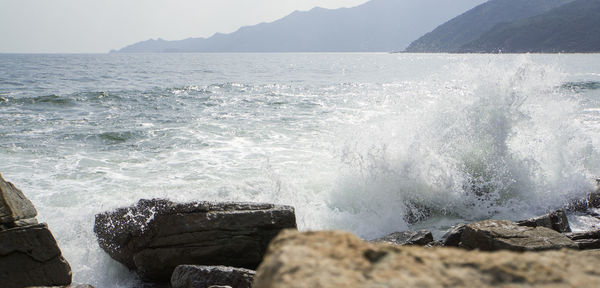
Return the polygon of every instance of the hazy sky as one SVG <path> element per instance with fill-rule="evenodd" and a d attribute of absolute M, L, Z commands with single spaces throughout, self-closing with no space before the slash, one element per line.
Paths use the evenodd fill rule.
<path fill-rule="evenodd" d="M 150 38 L 162 38 L 168 40 L 175 40 L 193 37 L 207 37 L 217 32 L 229 33 L 236 30 L 240 27 L 265 22 L 271 22 L 296 10 L 308 10 L 316 6 L 327 8 L 352 7 L 368 0 L 0 0 L 0 53 L 102 53 Z"/>

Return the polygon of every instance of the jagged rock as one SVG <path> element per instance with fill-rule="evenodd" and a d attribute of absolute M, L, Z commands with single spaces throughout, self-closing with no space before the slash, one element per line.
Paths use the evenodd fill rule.
<path fill-rule="evenodd" d="M 503 220 L 486 220 L 466 225 L 461 237 L 460 247 L 468 249 L 477 249 L 489 251 L 502 250 L 525 251 L 531 251 L 548 250 L 565 248 L 578 249 L 578 245 L 561 233 L 545 227 L 535 227 L 519 226 L 514 222 Z"/>
<path fill-rule="evenodd" d="M 564 210 L 557 210 L 557 211 L 547 214 L 533 218 L 516 222 L 517 225 L 531 227 L 545 227 L 551 229 L 561 233 L 571 232 L 570 226 L 565 212 Z"/>
<path fill-rule="evenodd" d="M 418 231 L 411 231 L 395 232 L 381 238 L 373 240 L 372 242 L 386 242 L 391 243 L 397 245 L 416 245 L 423 246 L 428 244 L 433 241 L 433 237 L 431 232 L 426 230 L 422 230 Z"/>
<path fill-rule="evenodd" d="M 141 200 L 134 206 L 96 215 L 94 230 L 101 246 L 111 257 L 124 264 L 131 269 L 135 269 L 142 279 L 157 282 L 168 282 L 176 266 L 184 264 L 211 265 L 221 265 L 253 269 L 261 262 L 269 242 L 284 228 L 296 228 L 294 207 L 269 204 L 232 203 L 218 203 L 202 202 L 178 204 L 162 199 L 152 200 Z"/>
<path fill-rule="evenodd" d="M 585 212 L 591 208 L 600 208 L 600 188 L 592 192 L 587 195 L 584 199 L 580 199 L 572 201 L 566 206 L 566 210 L 570 211 L 574 211 Z"/>
<path fill-rule="evenodd" d="M 0 231 L 0 283 L 3 288 L 20 288 L 29 286 L 50 285 L 58 286 L 71 284 L 71 270 L 69 265 L 66 260 L 62 257 L 61 252 L 54 238 L 51 233 L 47 228 L 46 224 L 39 224 L 30 226 L 20 227 Z"/>
<path fill-rule="evenodd" d="M 565 233 L 565 235 L 576 243 L 581 250 L 594 249 L 600 249 L 600 229 L 595 231 L 575 232 L 569 233 Z"/>
<path fill-rule="evenodd" d="M 22 191 L 17 188 L 11 183 L 4 180 L 0 173 L 0 229 L 7 229 L 23 225 L 30 225 L 35 219 L 32 220 L 18 221 L 36 217 L 37 212 L 30 200 L 26 198 Z"/>
<path fill-rule="evenodd" d="M 449 231 L 448 231 L 444 234 L 440 240 L 442 246 L 444 246 L 459 247 L 462 234 L 466 226 L 466 224 L 461 224 L 453 226 Z"/>
<path fill-rule="evenodd" d="M 208 266 L 186 265 L 180 265 L 175 268 L 171 277 L 171 284 L 172 288 L 203 288 L 213 286 L 229 286 L 239 288 L 251 288 L 255 272 L 253 270 L 223 266 Z"/>
<path fill-rule="evenodd" d="M 350 233 L 335 231 L 309 232 L 301 233 L 290 231 L 285 231 L 272 241 L 267 254 L 257 271 L 253 287 L 269 288 L 324 287 L 600 287 L 600 274 L 596 271 L 600 262 L 598 251 L 572 251 L 568 250 L 518 253 L 510 251 L 484 252 L 442 247 L 425 248 L 414 246 L 399 246 L 382 243 L 374 244 L 365 242 Z"/>

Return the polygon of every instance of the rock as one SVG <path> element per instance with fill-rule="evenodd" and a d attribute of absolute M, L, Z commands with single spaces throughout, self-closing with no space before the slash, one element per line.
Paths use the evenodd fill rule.
<path fill-rule="evenodd" d="M 0 281 L 2 288 L 20 288 L 30 286 L 62 286 L 71 284 L 71 270 L 69 265 L 66 260 L 62 257 L 61 252 L 54 238 L 45 223 L 31 226 L 19 227 L 0 231 Z"/>
<path fill-rule="evenodd" d="M 148 281 L 168 282 L 175 267 L 184 264 L 211 265 L 221 265 L 253 269 L 261 262 L 269 242 L 284 228 L 296 228 L 296 221 L 293 207 L 268 204 L 196 202 L 180 204 L 161 199 L 141 200 L 133 207 L 120 208 L 114 211 L 96 215 L 94 230 L 98 238 L 100 246 L 114 259 L 137 271 L 141 278 Z"/>
<path fill-rule="evenodd" d="M 349 233 L 336 231 L 306 232 L 285 231 L 272 241 L 264 260 L 256 272 L 254 287 L 268 288 L 323 287 L 600 287 L 600 273 L 596 270 L 600 262 L 600 253 L 589 251 L 572 251 L 568 250 L 518 253 L 511 251 L 483 252 L 444 247 L 425 248 L 416 246 L 398 246 L 381 243 L 376 244 L 368 243 Z"/>
<path fill-rule="evenodd" d="M 583 250 L 592 249 L 600 249 L 600 229 L 595 231 L 575 232 L 569 233 L 565 233 L 565 236 L 574 241 L 578 245 L 579 249 Z"/>
<path fill-rule="evenodd" d="M 381 238 L 373 240 L 372 242 L 386 242 L 397 245 L 416 245 L 423 246 L 428 244 L 433 241 L 433 237 L 431 232 L 426 230 L 421 230 L 419 231 L 411 231 L 395 232 Z"/>
<path fill-rule="evenodd" d="M 466 225 L 461 236 L 461 240 L 460 247 L 468 249 L 477 249 L 489 251 L 502 250 L 525 251 L 532 251 L 549 250 L 565 248 L 578 249 L 578 245 L 564 235 L 551 229 L 543 227 L 535 227 L 519 226 L 513 222 L 504 220 L 486 220 Z"/>
<path fill-rule="evenodd" d="M 444 246 L 459 247 L 462 234 L 466 226 L 466 224 L 461 224 L 453 226 L 449 231 L 448 231 L 444 234 L 440 240 L 442 246 Z"/>
<path fill-rule="evenodd" d="M 566 206 L 566 210 L 570 211 L 574 211 L 585 212 L 589 209 L 592 208 L 600 208 L 600 188 L 590 193 L 583 199 L 579 199 L 572 201 Z"/>
<path fill-rule="evenodd" d="M 229 286 L 237 288 L 251 288 L 255 272 L 255 271 L 247 269 L 222 266 L 208 266 L 186 265 L 180 265 L 175 268 L 171 277 L 171 284 L 172 288 L 203 288 L 213 286 Z"/>
<path fill-rule="evenodd" d="M 20 220 L 37 217 L 37 212 L 30 200 L 26 198 L 22 191 L 17 188 L 11 183 L 4 180 L 0 173 L 0 224 L 2 229 L 7 229 L 22 225 L 30 225 L 32 220 L 16 222 Z"/>
<path fill-rule="evenodd" d="M 548 214 L 533 218 L 527 220 L 517 221 L 517 225 L 531 227 L 545 227 L 556 231 L 562 233 L 571 232 L 570 226 L 565 212 L 564 210 L 558 210 Z"/>

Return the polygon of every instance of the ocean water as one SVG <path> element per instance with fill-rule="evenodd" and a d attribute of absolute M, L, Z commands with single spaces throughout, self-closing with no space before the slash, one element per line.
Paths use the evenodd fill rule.
<path fill-rule="evenodd" d="M 162 197 L 178 201 L 251 201 L 294 205 L 300 230 L 346 229 L 368 239 L 407 229 L 431 229 L 437 237 L 455 223 L 491 218 L 516 220 L 537 215 L 559 208 L 591 191 L 600 172 L 600 55 L 309 54 L 108 54 L 104 55 L 0 55 L 0 174 L 23 190 L 38 209 L 40 222 L 47 222 L 74 272 L 74 281 L 101 287 L 130 287 L 138 281 L 135 274 L 111 259 L 99 248 L 92 230 L 95 213 L 133 204 L 142 198 Z M 599 224 L 579 215 L 570 215 L 574 229 L 586 229 Z"/>

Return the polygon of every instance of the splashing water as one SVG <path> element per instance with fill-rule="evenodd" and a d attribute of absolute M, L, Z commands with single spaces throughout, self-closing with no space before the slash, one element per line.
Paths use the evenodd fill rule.
<path fill-rule="evenodd" d="M 600 83 L 600 75 L 593 69 L 600 66 L 598 55 L 520 55 L 302 54 L 204 54 L 114 55 L 0 55 L 0 173 L 21 188 L 37 207 L 40 221 L 47 222 L 74 271 L 74 281 L 101 287 L 132 287 L 138 281 L 133 273 L 107 256 L 99 247 L 92 231 L 94 214 L 134 203 L 141 198 L 163 197 L 178 201 L 243 201 L 270 202 L 295 205 L 300 229 L 347 229 L 367 239 L 406 229 L 432 229 L 437 236 L 454 223 L 486 218 L 520 219 L 544 213 L 588 192 L 599 173 L 600 92 L 593 83 Z"/>

